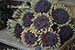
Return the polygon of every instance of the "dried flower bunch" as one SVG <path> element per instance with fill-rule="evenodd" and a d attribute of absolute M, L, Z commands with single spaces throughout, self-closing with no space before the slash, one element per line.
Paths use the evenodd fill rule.
<path fill-rule="evenodd" d="M 13 18 L 14 18 L 16 19 L 12 20 L 9 19 L 7 26 L 8 24 L 8 28 L 10 32 L 11 33 L 13 34 L 14 33 L 16 37 L 17 38 L 21 40 L 25 46 L 31 47 L 35 47 L 39 46 L 41 47 L 55 49 L 53 48 L 58 48 L 64 44 L 69 38 L 73 36 L 73 30 L 71 25 L 69 24 L 71 20 L 70 19 L 71 16 L 70 9 L 63 4 L 58 4 L 57 2 L 59 1 L 55 0 L 32 0 L 31 5 L 31 7 L 27 6 L 26 3 L 24 3 L 20 6 L 23 8 L 18 9 L 15 13 L 14 11 Z"/>

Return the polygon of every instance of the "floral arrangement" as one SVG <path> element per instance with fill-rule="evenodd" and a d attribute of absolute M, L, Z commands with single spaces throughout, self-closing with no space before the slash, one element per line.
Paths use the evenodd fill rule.
<path fill-rule="evenodd" d="M 69 41 L 69 38 L 73 36 L 73 28 L 70 23 L 71 21 L 71 13 L 69 8 L 63 4 L 56 3 L 59 1 L 55 0 L 32 0 L 31 5 L 31 7 L 30 7 L 25 3 L 24 3 L 20 6 L 23 7 L 19 9 L 15 12 L 14 13 L 12 17 L 16 19 L 12 20 L 9 19 L 8 24 L 7 23 L 8 27 L 9 33 L 11 33 L 15 35 L 14 37 L 15 37 L 21 41 L 22 41 L 23 44 L 27 47 L 35 47 L 48 48 L 52 49 L 61 47 L 68 39 Z"/>

